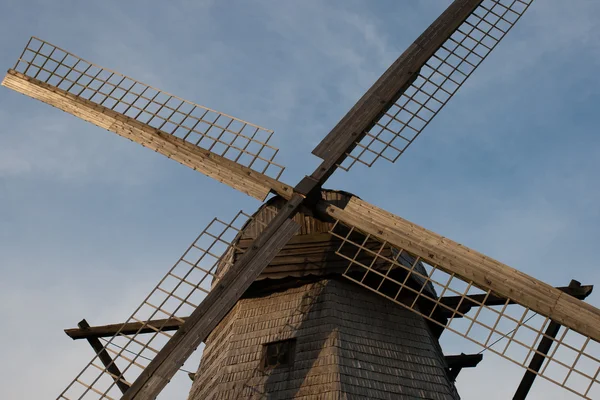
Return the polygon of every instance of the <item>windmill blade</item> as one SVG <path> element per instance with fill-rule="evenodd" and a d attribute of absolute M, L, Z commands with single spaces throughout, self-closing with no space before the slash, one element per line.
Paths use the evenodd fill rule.
<path fill-rule="evenodd" d="M 437 114 L 525 12 L 533 0 L 455 0 L 441 16 L 402 54 L 319 144 L 312 153 L 324 160 L 322 175 L 329 176 L 338 166 L 348 171 L 356 162 L 370 166 L 381 157 L 394 163 L 398 158 Z"/>
<path fill-rule="evenodd" d="M 301 226 L 292 220 L 304 198 L 300 194 L 295 194 L 268 224 L 254 241 L 249 249 L 226 270 L 216 286 L 159 353 L 131 386 L 122 399 L 127 400 L 154 400 L 199 344 L 207 338 L 210 333 L 233 307 L 243 294 L 278 253 L 299 230 Z"/>
<path fill-rule="evenodd" d="M 278 181 L 284 168 L 273 161 L 278 149 L 268 144 L 273 132 L 261 127 L 188 101 L 149 86 L 118 73 L 93 64 L 38 38 L 32 37 L 13 69 L 9 70 L 2 83 L 6 87 L 46 103 L 149 148 L 251 196 L 263 201 L 271 190 L 289 199 L 293 189 Z"/>
<path fill-rule="evenodd" d="M 519 365 L 540 376 L 584 398 L 597 398 L 600 393 L 600 310 L 540 281 L 486 256 L 389 213 L 354 197 L 344 209 L 322 203 L 318 206 L 324 212 L 338 221 L 331 232 L 343 241 L 337 253 L 349 261 L 346 277 L 399 304 L 416 312 L 438 326 L 458 334 L 464 338 Z M 543 364 L 538 371 L 529 368 L 529 362 L 536 354 L 543 357 Z M 546 329 L 553 322 L 566 327 L 558 336 L 549 334 Z M 537 349 L 541 340 L 552 343 L 552 350 L 548 356 Z M 380 242 L 379 248 L 362 244 L 374 239 Z M 395 251 L 395 255 L 389 258 L 390 248 Z"/>
<path fill-rule="evenodd" d="M 241 211 L 229 223 L 216 218 L 212 220 L 129 318 L 105 344 L 104 348 L 120 372 L 120 376 L 115 376 L 98 356 L 94 357 L 58 398 L 63 399 L 98 398 L 98 395 L 113 399 L 120 398 L 122 394 L 118 382 L 129 387 L 133 381 L 144 369 L 171 337 L 170 326 L 174 323 L 183 324 L 185 320 L 196 308 L 219 280 L 217 269 L 222 270 L 230 260 L 222 256 L 233 249 L 234 239 L 251 217 Z"/>
<path fill-rule="evenodd" d="M 214 290 L 223 292 L 223 287 L 231 280 L 228 276 L 238 261 L 244 259 L 245 253 L 237 260 L 234 255 L 245 250 L 234 245 L 236 237 L 247 224 L 256 224 L 264 229 L 265 224 L 241 211 L 228 223 L 215 218 L 203 231 L 130 317 L 104 345 L 104 352 L 100 351 L 59 396 L 58 399 L 79 399 L 96 398 L 116 399 L 121 397 L 135 382 L 177 334 L 170 333 L 176 326 L 181 331 L 189 328 L 188 320 L 193 318 L 197 310 L 207 303 L 207 298 Z M 278 240 L 285 241 L 295 232 L 293 221 L 288 221 Z M 107 361 L 101 357 L 102 353 L 109 355 L 112 360 Z M 219 317 L 212 315 L 215 324 L 221 321 Z M 107 336 L 96 331 L 96 337 Z M 189 351 L 193 353 L 199 342 Z M 225 307 L 221 307 L 225 313 L 229 310 Z M 265 257 L 267 265 L 269 258 Z M 185 362 L 186 356 L 181 363 Z"/>

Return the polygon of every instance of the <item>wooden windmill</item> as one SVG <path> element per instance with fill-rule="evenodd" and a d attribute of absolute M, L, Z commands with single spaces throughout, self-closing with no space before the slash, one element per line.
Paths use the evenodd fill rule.
<path fill-rule="evenodd" d="M 212 221 L 125 323 L 91 328 L 84 320 L 77 329 L 66 330 L 70 337 L 87 339 L 97 354 L 58 399 L 105 398 L 154 399 L 202 341 L 207 344 L 200 369 L 194 378 L 190 399 L 219 398 L 459 398 L 452 382 L 461 368 L 478 364 L 479 356 L 444 357 L 437 340 L 444 330 L 456 334 L 527 369 L 514 398 L 523 398 L 537 375 L 585 398 L 594 398 L 600 389 L 600 311 L 582 301 L 592 290 L 575 282 L 558 289 L 370 204 L 349 193 L 324 190 L 322 186 L 338 168 L 347 170 L 357 163 L 370 166 L 380 158 L 395 162 L 531 5 L 531 0 L 457 0 L 402 54 L 312 152 L 323 160 L 316 170 L 293 187 L 278 180 L 284 168 L 273 161 L 278 150 L 268 144 L 272 131 L 187 101 L 88 62 L 43 40 L 32 38 L 13 69 L 9 70 L 2 84 L 134 141 L 262 201 L 274 194 L 253 216 L 240 211 L 231 222 Z"/>

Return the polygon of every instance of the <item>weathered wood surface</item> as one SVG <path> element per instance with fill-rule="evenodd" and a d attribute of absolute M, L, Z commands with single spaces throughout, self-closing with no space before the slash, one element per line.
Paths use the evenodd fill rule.
<path fill-rule="evenodd" d="M 85 99 L 80 98 L 63 90 L 27 76 L 10 69 L 1 84 L 6 87 L 41 101 L 142 145 L 178 162 L 260 200 L 264 200 L 271 190 L 289 200 L 293 192 L 292 188 L 272 178 L 195 145 L 177 137 L 166 133 L 119 113 Z"/>
<path fill-rule="evenodd" d="M 312 153 L 325 160 L 311 176 L 322 184 L 351 151 L 356 144 L 400 96 L 409 85 L 424 64 L 483 0 L 455 0 L 414 42 L 384 73 L 317 146 Z"/>
<path fill-rule="evenodd" d="M 130 387 L 129 383 L 125 381 L 120 370 L 97 337 L 89 337 L 86 339 L 98 357 L 121 392 L 125 393 Z M 78 323 L 78 325 L 81 330 L 85 330 L 91 327 L 85 319 Z"/>
<path fill-rule="evenodd" d="M 299 194 L 294 196 L 256 240 L 252 247 L 225 272 L 219 281 L 186 321 L 140 375 L 122 399 L 151 400 L 157 396 L 187 359 L 233 307 L 239 299 L 276 255 L 299 230 L 299 225 L 289 218 L 296 213 L 303 199 Z"/>
<path fill-rule="evenodd" d="M 207 339 L 200 366 L 190 392 L 189 400 L 225 399 L 416 399 L 455 400 L 459 398 L 446 374 L 446 366 L 441 349 L 423 318 L 349 281 L 325 278 L 316 282 L 308 282 L 294 287 L 240 300 L 232 310 Z M 294 361 L 288 366 L 263 370 L 263 344 L 293 338 L 296 342 Z"/>
<path fill-rule="evenodd" d="M 582 334 L 600 342 L 600 310 L 526 274 L 473 250 L 354 197 L 344 209 L 323 203 L 319 205 L 322 211 L 348 225 L 387 241 L 392 245 L 410 252 L 450 273 L 454 273 L 466 281 L 471 281 L 480 288 L 490 289 L 499 295 L 513 300 L 517 303 L 547 317 Z"/>
<path fill-rule="evenodd" d="M 187 318 L 171 318 L 169 319 L 159 319 L 148 321 L 144 324 L 139 322 L 123 323 L 113 324 L 98 326 L 89 326 L 85 328 L 75 328 L 65 329 L 64 331 L 72 340 L 106 337 L 112 337 L 118 333 L 121 335 L 133 335 L 139 333 L 155 333 L 157 328 L 163 331 L 170 331 L 177 330 L 182 324 L 181 319 L 185 320 Z"/>
<path fill-rule="evenodd" d="M 315 233 L 295 236 L 274 258 L 256 280 L 273 279 L 283 279 L 289 277 L 302 277 L 335 274 L 343 274 L 348 268 L 347 259 L 339 255 L 338 250 L 350 258 L 355 256 L 353 249 L 349 246 L 339 247 L 344 242 L 328 233 Z M 234 253 L 236 257 L 241 255 L 243 250 L 252 242 L 248 239 L 241 239 L 238 243 L 239 250 Z M 371 240 L 363 245 L 375 251 L 380 251 L 381 243 L 376 240 Z M 372 267 L 383 271 L 389 268 L 390 264 L 379 259 Z M 370 265 L 373 259 L 362 252 L 356 260 Z M 392 258 L 392 251 L 389 247 L 381 250 L 381 256 Z M 350 269 L 359 269 L 357 266 Z"/>

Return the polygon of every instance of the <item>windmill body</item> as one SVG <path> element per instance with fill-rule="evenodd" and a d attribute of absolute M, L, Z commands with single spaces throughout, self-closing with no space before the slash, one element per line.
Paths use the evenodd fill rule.
<path fill-rule="evenodd" d="M 207 344 L 189 399 L 263 397 L 280 398 L 458 398 L 453 382 L 461 368 L 475 366 L 481 355 L 444 356 L 437 340 L 443 332 L 450 332 L 527 370 L 514 399 L 524 399 L 537 375 L 585 399 L 600 398 L 600 310 L 582 301 L 593 289 L 574 281 L 567 287 L 553 287 L 514 268 L 349 194 L 321 189 L 334 172 L 361 164 L 369 166 L 381 158 L 393 162 L 407 149 L 528 9 L 532 0 L 455 0 L 396 60 L 312 151 L 323 162 L 293 188 L 280 180 L 284 168 L 273 160 L 278 151 L 269 144 L 270 130 L 180 98 L 84 60 L 43 40 L 32 38 L 1 84 L 122 136 L 262 201 L 275 194 L 252 216 L 241 211 L 230 221 L 212 220 L 125 323 L 92 327 L 83 320 L 78 328 L 65 331 L 74 339 L 87 339 L 96 355 L 58 397 L 66 400 L 90 398 L 154 400 L 203 341 Z"/>
<path fill-rule="evenodd" d="M 322 398 L 326 399 L 367 398 L 376 399 L 401 398 L 459 399 L 448 373 L 448 367 L 434 331 L 425 319 L 342 277 L 347 264 L 335 251 L 339 245 L 329 233 L 332 223 L 320 219 L 305 208 L 294 217 L 302 228 L 288 243 L 208 337 L 199 369 L 195 376 L 189 399 L 275 398 L 282 399 Z M 286 202 L 275 196 L 254 215 L 255 220 L 268 223 Z M 239 236 L 238 243 L 255 239 L 258 223 L 249 223 Z M 339 204 L 348 201 L 351 195 L 339 192 L 324 191 L 322 197 Z"/>

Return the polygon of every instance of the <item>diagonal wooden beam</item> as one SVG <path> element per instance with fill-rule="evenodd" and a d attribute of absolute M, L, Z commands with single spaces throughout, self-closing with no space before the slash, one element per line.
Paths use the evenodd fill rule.
<path fill-rule="evenodd" d="M 97 337 L 88 337 L 87 340 L 90 345 L 93 349 L 111 377 L 112 377 L 120 391 L 125 394 L 130 386 L 124 379 L 120 370 Z M 84 319 L 77 324 L 81 330 L 85 330 L 91 328 L 87 321 Z"/>
<path fill-rule="evenodd" d="M 549 352 L 560 329 L 561 325 L 552 320 L 549 324 L 536 350 L 518 387 L 512 400 L 525 400 L 542 366 L 547 354 Z M 574 280 L 573 279 L 567 288 L 575 292 L 582 287 L 580 283 Z M 590 290 L 582 299 L 585 299 L 591 292 Z"/>
<path fill-rule="evenodd" d="M 455 0 L 414 42 L 383 74 L 316 147 L 312 153 L 324 160 L 311 176 L 314 185 L 322 185 L 329 176 L 334 172 L 365 134 L 403 93 L 417 76 L 421 68 L 433 55 L 468 16 L 472 13 L 483 0 Z"/>
<path fill-rule="evenodd" d="M 81 98 L 61 89 L 25 75 L 10 69 L 1 84 L 6 87 L 53 106 L 73 115 L 142 145 L 206 175 L 260 200 L 264 200 L 270 192 L 274 192 L 287 199 L 291 198 L 293 192 L 292 188 L 272 178 L 195 145 L 173 135 L 168 134 L 103 106 Z"/>
<path fill-rule="evenodd" d="M 65 329 L 64 331 L 71 339 L 76 340 L 92 338 L 111 337 L 118 333 L 125 335 L 132 335 L 138 333 L 155 333 L 157 328 L 163 331 L 173 331 L 179 329 L 183 323 L 178 319 L 170 318 L 172 319 L 159 319 L 148 321 L 144 323 L 137 322 L 113 324 Z M 484 304 L 490 306 L 506 304 L 506 298 L 494 295 L 488 296 L 486 300 L 484 295 L 471 295 L 467 297 L 474 301 L 472 302 L 462 302 L 458 307 L 461 296 L 450 296 L 439 299 L 441 302 L 451 308 L 456 310 L 460 313 L 465 314 L 474 306 L 479 306 L 474 302 Z M 556 288 L 578 299 L 584 299 L 592 292 L 593 286 L 576 286 L 578 287 L 565 286 Z M 295 236 L 289 243 L 301 242 L 311 235 Z M 243 244 L 243 241 L 252 242 L 246 238 L 240 241 L 242 249 L 249 247 Z M 321 238 L 330 236 L 325 234 L 313 235 Z M 460 314 L 455 314 L 454 318 L 460 317 Z M 456 313 L 448 311 L 448 315 Z M 508 304 L 515 304 L 512 300 Z M 186 317 L 180 319 L 186 320 Z M 442 313 L 447 310 L 443 309 Z"/>
<path fill-rule="evenodd" d="M 291 219 L 304 199 L 301 195 L 295 194 L 263 231 L 248 250 L 229 268 L 205 298 L 139 376 L 121 399 L 126 400 L 153 400 L 157 396 L 187 359 L 231 309 L 239 299 L 276 255 L 299 230 L 300 226 Z"/>
<path fill-rule="evenodd" d="M 600 310 L 522 272 L 508 266 L 467 247 L 457 243 L 359 199 L 354 196 L 343 210 L 324 202 L 319 203 L 320 210 L 343 223 L 386 241 L 391 245 L 403 249 L 420 257 L 425 261 L 480 287 L 492 291 L 501 296 L 512 299 L 517 303 L 551 319 L 583 335 L 600 342 Z"/>

